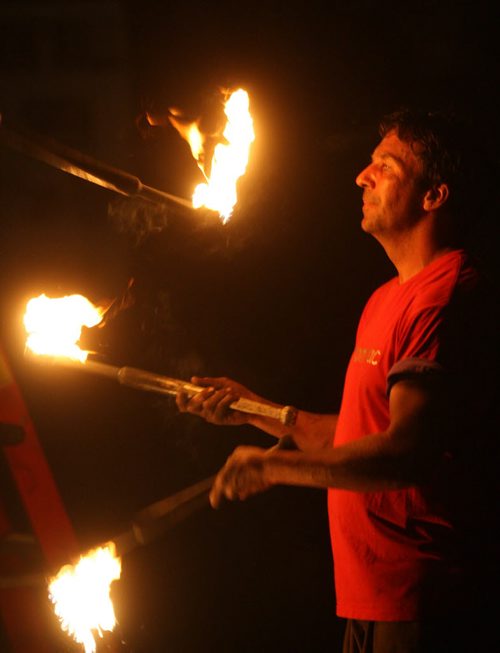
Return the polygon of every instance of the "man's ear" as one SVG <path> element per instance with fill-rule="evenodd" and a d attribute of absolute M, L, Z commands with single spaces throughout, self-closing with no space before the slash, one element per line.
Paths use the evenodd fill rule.
<path fill-rule="evenodd" d="M 435 210 L 441 207 L 447 200 L 449 196 L 449 188 L 447 184 L 441 182 L 441 184 L 434 186 L 427 191 L 424 196 L 423 201 L 423 206 L 424 210 L 429 211 Z"/>

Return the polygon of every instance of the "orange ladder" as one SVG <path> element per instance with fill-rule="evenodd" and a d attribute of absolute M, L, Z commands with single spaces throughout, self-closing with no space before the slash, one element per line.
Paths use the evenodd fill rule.
<path fill-rule="evenodd" d="M 43 570 L 55 571 L 76 556 L 79 550 L 77 539 L 66 511 L 21 393 L 15 380 L 4 351 L 0 348 L 0 439 L 7 468 L 11 474 L 11 480 L 31 526 L 32 533 L 27 535 L 15 533 L 5 505 L 0 497 L 0 614 L 3 630 L 11 653 L 55 653 L 54 638 L 61 635 L 48 601 L 46 584 L 43 580 Z M 33 567 L 33 550 L 38 551 L 39 557 L 35 574 Z"/>

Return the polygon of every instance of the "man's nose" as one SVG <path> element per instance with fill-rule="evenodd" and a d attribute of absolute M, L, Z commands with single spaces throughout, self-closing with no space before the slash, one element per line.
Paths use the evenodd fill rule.
<path fill-rule="evenodd" d="M 370 175 L 371 164 L 363 169 L 357 176 L 355 180 L 356 185 L 362 188 L 365 188 L 371 186 L 372 188 L 374 184 L 373 179 L 371 173 Z"/>

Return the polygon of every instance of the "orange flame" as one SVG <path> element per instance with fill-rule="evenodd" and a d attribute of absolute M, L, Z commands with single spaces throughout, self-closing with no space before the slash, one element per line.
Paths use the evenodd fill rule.
<path fill-rule="evenodd" d="M 57 298 L 48 298 L 44 293 L 36 298 L 32 298 L 27 304 L 24 323 L 28 335 L 26 345 L 31 351 L 37 354 L 67 357 L 84 362 L 89 352 L 82 350 L 77 344 L 80 338 L 83 326 L 90 327 L 95 326 L 101 322 L 105 309 L 96 307 L 87 299 L 81 295 L 74 295 Z"/>
<path fill-rule="evenodd" d="M 249 157 L 250 147 L 255 138 L 253 127 L 253 121 L 249 111 L 249 97 L 247 92 L 242 89 L 238 89 L 231 94 L 225 103 L 224 110 L 227 120 L 223 134 L 223 141 L 216 145 L 212 159 L 209 165 L 205 165 L 203 158 L 205 137 L 200 130 L 198 121 L 184 125 L 174 117 L 169 118 L 171 122 L 184 139 L 188 141 L 193 155 L 205 176 L 207 182 L 198 185 L 194 191 L 192 201 L 195 208 L 203 206 L 218 212 L 224 223 L 229 220 L 237 201 L 237 192 L 236 187 L 238 179 L 245 173 Z"/>
<path fill-rule="evenodd" d="M 112 631 L 116 624 L 116 619 L 110 595 L 110 587 L 112 582 L 119 579 L 121 574 L 121 560 L 116 554 L 116 547 L 112 541 L 104 546 L 91 550 L 74 565 L 65 565 L 49 583 L 49 596 L 54 605 L 54 610 L 61 623 L 61 627 L 78 643 L 84 646 L 85 653 L 95 653 L 96 647 L 95 633 L 102 637 L 103 631 Z"/>

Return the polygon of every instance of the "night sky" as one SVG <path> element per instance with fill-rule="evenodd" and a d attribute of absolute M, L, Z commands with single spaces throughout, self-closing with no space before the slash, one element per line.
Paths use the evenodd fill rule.
<path fill-rule="evenodd" d="M 229 224 L 181 213 L 145 211 L 142 206 L 0 145 L 0 335 L 83 550 L 120 533 L 139 509 L 217 471 L 238 443 L 271 447 L 272 439 L 249 428 L 217 428 L 177 412 L 172 400 L 122 387 L 107 380 L 29 363 L 23 359 L 22 313 L 27 299 L 42 292 L 54 296 L 79 292 L 94 301 L 123 296 L 131 280 L 130 305 L 102 328 L 85 334 L 86 341 L 104 361 L 188 379 L 193 374 L 228 375 L 275 401 L 323 413 L 338 409 L 358 316 L 371 292 L 395 272 L 378 244 L 360 230 L 360 192 L 353 183 L 377 141 L 377 123 L 383 114 L 405 104 L 456 110 L 471 121 L 495 166 L 498 149 L 498 57 L 493 2 L 406 2 L 356 0 L 350 2 L 182 3 L 135 2 L 4 2 L 0 9 L 0 110 L 3 126 L 50 138 L 138 176 L 144 183 L 186 198 L 201 178 L 189 150 L 172 127 L 149 127 L 144 112 L 165 115 L 173 105 L 210 127 L 218 117 L 220 89 L 242 87 L 249 92 L 256 137 L 247 174 L 239 184 L 239 203 Z M 123 576 L 115 591 L 121 634 L 135 653 L 340 651 L 342 624 L 336 617 L 324 492 L 306 489 L 276 488 L 245 503 L 202 510 L 151 544 L 125 557 Z M 475 243 L 488 271 L 496 275 L 493 230 L 486 220 Z M 4 468 L 4 493 L 17 526 L 29 528 Z"/>

